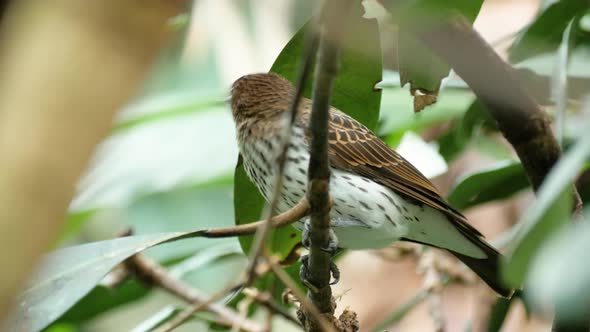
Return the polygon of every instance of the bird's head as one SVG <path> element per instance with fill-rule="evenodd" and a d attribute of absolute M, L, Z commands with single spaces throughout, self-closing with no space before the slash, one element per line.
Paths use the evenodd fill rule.
<path fill-rule="evenodd" d="M 231 107 L 234 120 L 238 123 L 245 120 L 256 118 L 268 118 L 280 116 L 288 111 L 291 102 L 294 94 L 294 88 L 289 81 L 274 73 L 263 73 L 259 74 L 252 74 L 241 77 L 233 83 L 231 93 Z"/>

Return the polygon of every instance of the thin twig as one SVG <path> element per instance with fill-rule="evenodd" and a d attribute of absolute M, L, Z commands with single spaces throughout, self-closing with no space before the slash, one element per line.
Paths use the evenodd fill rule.
<path fill-rule="evenodd" d="M 321 31 L 312 96 L 312 108 L 309 127 L 312 138 L 310 144 L 310 159 L 308 173 L 308 185 L 307 196 L 310 203 L 310 242 L 308 266 L 308 281 L 316 288 L 309 290 L 308 295 L 321 313 L 333 316 L 335 307 L 330 286 L 331 272 L 331 256 L 323 248 L 327 248 L 330 240 L 330 202 L 329 191 L 330 169 L 328 155 L 328 129 L 330 102 L 333 85 L 339 67 L 339 54 L 343 31 L 342 23 L 347 22 L 346 18 L 352 5 L 352 1 L 326 0 L 321 13 Z M 310 320 L 304 323 L 306 331 L 318 331 L 320 326 L 315 322 Z"/>
<path fill-rule="evenodd" d="M 204 301 L 196 303 L 193 305 L 188 307 L 171 320 L 159 327 L 153 332 L 169 332 L 183 323 L 196 313 L 205 309 L 231 292 L 240 288 L 243 286 L 243 283 L 239 282 L 238 283 L 232 284 L 217 292 Z"/>
<path fill-rule="evenodd" d="M 171 276 L 169 272 L 162 266 L 141 254 L 137 254 L 129 259 L 126 263 L 127 267 L 137 274 L 142 280 L 159 287 L 184 300 L 190 303 L 201 306 L 201 309 L 209 311 L 217 315 L 220 321 L 223 325 L 234 326 L 239 326 L 242 330 L 254 332 L 260 332 L 265 330 L 257 323 L 241 316 L 227 307 L 214 303 L 215 300 L 193 288 L 184 282 Z"/>
<path fill-rule="evenodd" d="M 278 264 L 268 253 L 264 253 L 267 262 L 271 270 L 275 275 L 280 282 L 286 287 L 290 289 L 293 295 L 306 310 L 309 313 L 318 321 L 324 332 L 335 332 L 334 328 L 326 319 L 310 299 L 300 290 L 298 286 L 291 278 Z"/>
<path fill-rule="evenodd" d="M 129 259 L 126 264 L 131 270 L 138 274 L 141 279 L 159 287 L 184 300 L 190 303 L 211 303 L 204 308 L 218 316 L 221 321 L 233 326 L 240 326 L 243 330 L 252 331 L 261 331 L 264 329 L 257 323 L 245 318 L 240 317 L 237 313 L 227 307 L 214 303 L 210 302 L 209 296 L 190 286 L 181 280 L 172 277 L 168 271 L 159 264 L 148 258 L 142 254 L 137 254 Z"/>
<path fill-rule="evenodd" d="M 239 309 L 239 314 L 242 319 L 246 319 L 247 318 L 250 307 L 254 301 L 252 298 L 247 297 L 243 299 L 237 304 L 238 311 Z M 234 324 L 231 328 L 231 332 L 240 332 L 241 328 L 242 327 L 238 324 Z"/>
<path fill-rule="evenodd" d="M 398 322 L 406 316 L 410 312 L 420 304 L 424 302 L 432 293 L 441 291 L 451 280 L 451 279 L 444 277 L 440 282 L 440 284 L 435 287 L 423 287 L 404 303 L 397 308 L 385 319 L 372 329 L 372 332 L 381 332 L 387 330 L 388 327 Z"/>
<path fill-rule="evenodd" d="M 179 326 L 187 320 L 191 318 L 194 314 L 204 309 L 213 303 L 219 300 L 228 294 L 248 286 L 256 278 L 264 275 L 270 271 L 270 264 L 263 265 L 257 263 L 257 267 L 254 271 L 255 274 L 253 278 L 242 277 L 242 279 L 228 286 L 211 296 L 205 301 L 193 305 L 186 308 L 173 319 L 153 332 L 168 332 Z"/>
<path fill-rule="evenodd" d="M 312 25 L 311 35 L 308 39 L 302 63 L 298 77 L 295 91 L 289 112 L 290 112 L 289 124 L 285 127 L 280 144 L 281 152 L 277 159 L 277 172 L 272 198 L 269 206 L 265 211 L 265 215 L 264 219 L 268 221 L 260 224 L 250 252 L 249 261 L 249 265 L 247 268 L 247 277 L 251 279 L 257 263 L 267 239 L 270 227 L 270 221 L 274 212 L 277 208 L 283 185 L 284 176 L 284 170 L 287 158 L 287 154 L 289 149 L 289 143 L 291 140 L 292 128 L 295 121 L 297 110 L 299 106 L 305 85 L 308 78 L 313 59 L 317 46 L 317 36 Z"/>
<path fill-rule="evenodd" d="M 269 220 L 261 220 L 251 223 L 229 227 L 211 229 L 203 231 L 202 237 L 212 238 L 231 237 L 249 235 L 255 234 L 263 224 L 267 224 L 270 229 L 283 227 L 299 220 L 308 215 L 309 209 L 309 202 L 304 198 L 290 209 L 278 215 L 274 216 Z"/>
<path fill-rule="evenodd" d="M 258 303 L 265 307 L 274 314 L 278 315 L 300 327 L 301 325 L 299 321 L 288 311 L 275 302 L 270 293 L 262 293 L 256 289 L 247 288 L 243 290 L 243 294 L 253 299 Z"/>

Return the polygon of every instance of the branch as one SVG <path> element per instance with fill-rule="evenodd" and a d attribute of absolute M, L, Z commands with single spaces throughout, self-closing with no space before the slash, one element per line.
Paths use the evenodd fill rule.
<path fill-rule="evenodd" d="M 305 308 L 306 317 L 313 316 L 320 327 L 319 331 L 328 332 L 335 332 L 334 328 L 320 312 L 316 306 L 305 295 L 291 278 L 278 264 L 272 256 L 265 252 L 265 258 L 271 270 L 277 278 L 286 288 L 290 289 L 292 293 L 299 302 L 301 306 L 300 309 Z M 299 319 L 303 321 L 307 319 Z M 304 329 L 308 329 L 305 325 Z"/>
<path fill-rule="evenodd" d="M 238 282 L 239 283 L 232 284 L 219 291 L 211 296 L 205 301 L 196 303 L 186 308 L 175 317 L 164 324 L 163 324 L 153 331 L 156 332 L 168 332 L 172 331 L 179 326 L 192 317 L 196 313 L 203 310 L 215 302 L 221 300 L 225 296 L 230 293 L 242 287 L 244 283 Z"/>
<path fill-rule="evenodd" d="M 290 209 L 267 220 L 261 220 L 251 223 L 229 227 L 218 228 L 205 230 L 199 236 L 210 238 L 218 238 L 251 235 L 255 234 L 259 230 L 262 225 L 266 224 L 271 229 L 283 227 L 291 224 L 307 216 L 309 212 L 309 202 L 304 198 Z"/>
<path fill-rule="evenodd" d="M 287 310 L 276 303 L 271 294 L 267 292 L 262 293 L 256 289 L 247 288 L 243 290 L 244 295 L 251 298 L 260 304 L 265 307 L 271 312 L 280 316 L 289 321 L 297 326 L 301 327 L 300 322 Z"/>
<path fill-rule="evenodd" d="M 125 265 L 136 274 L 141 280 L 153 285 L 163 288 L 172 294 L 190 303 L 202 305 L 205 304 L 203 308 L 213 313 L 219 318 L 219 323 L 229 327 L 238 326 L 243 330 L 253 332 L 260 332 L 264 330 L 258 323 L 242 317 L 232 310 L 226 307 L 210 301 L 209 296 L 198 291 L 182 281 L 171 276 L 165 268 L 145 256 L 146 255 L 138 254 L 129 259 Z"/>
<path fill-rule="evenodd" d="M 500 130 L 516 151 L 526 171 L 534 190 L 537 191 L 544 179 L 560 156 L 560 148 L 551 130 L 549 117 L 539 106 L 518 79 L 513 68 L 502 60 L 472 27 L 470 23 L 462 16 L 456 15 L 446 22 L 425 28 L 410 26 L 419 38 L 454 69 L 469 86 L 496 121 Z M 581 201 L 574 189 L 577 207 L 581 207 Z"/>
<path fill-rule="evenodd" d="M 351 5 L 351 1 L 326 0 L 320 16 L 321 28 L 320 40 L 312 97 L 312 108 L 309 129 L 311 133 L 310 156 L 307 197 L 310 203 L 310 242 L 308 266 L 308 275 L 309 281 L 316 289 L 310 289 L 308 295 L 320 312 L 332 318 L 334 313 L 335 307 L 330 286 L 331 270 L 331 256 L 323 248 L 327 248 L 330 238 L 330 202 L 329 191 L 330 169 L 328 157 L 328 126 L 331 94 L 334 80 L 338 70 L 339 60 L 339 53 L 342 36 L 342 23 L 348 15 Z M 321 327 L 316 320 L 309 320 L 303 323 L 306 331 L 321 331 Z"/>
<path fill-rule="evenodd" d="M 305 197 L 297 204 L 287 211 L 271 218 L 268 220 L 262 220 L 252 223 L 231 227 L 211 229 L 202 231 L 198 236 L 211 238 L 230 237 L 256 234 L 262 225 L 267 224 L 269 228 L 282 227 L 290 224 L 306 216 L 309 210 L 309 205 Z M 260 264 L 255 264 L 253 270 L 248 272 L 243 279 L 229 286 L 206 299 L 202 299 L 194 303 L 188 307 L 172 320 L 155 330 L 161 332 L 170 331 L 180 325 L 192 316 L 193 314 L 206 308 L 211 308 L 214 302 L 220 299 L 229 293 L 238 289 L 248 286 L 258 276 L 265 274 L 269 270 L 266 268 L 263 272 L 256 269 Z M 169 284 L 163 284 L 157 283 L 164 288 L 169 290 L 174 294 L 182 298 L 186 296 L 181 288 L 178 288 L 178 284 L 174 284 L 175 288 L 169 287 Z M 167 272 L 163 270 L 159 280 L 169 280 L 171 277 L 166 278 Z"/>

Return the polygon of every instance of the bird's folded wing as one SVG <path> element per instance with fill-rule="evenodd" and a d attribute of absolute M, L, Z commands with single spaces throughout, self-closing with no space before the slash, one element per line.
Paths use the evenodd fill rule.
<path fill-rule="evenodd" d="M 481 233 L 467 223 L 465 217 L 458 211 L 448 205 L 431 182 L 412 165 L 380 139 L 367 128 L 349 116 L 333 107 L 330 112 L 329 135 L 328 139 L 329 147 L 329 155 L 331 166 L 338 169 L 354 172 L 371 180 L 381 184 L 402 195 L 417 204 L 425 204 L 446 214 L 454 221 L 457 226 L 480 237 Z"/>

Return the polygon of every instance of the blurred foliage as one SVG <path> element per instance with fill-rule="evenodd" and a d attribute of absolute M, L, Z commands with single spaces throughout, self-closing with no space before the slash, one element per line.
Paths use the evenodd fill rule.
<path fill-rule="evenodd" d="M 437 100 L 442 79 L 448 76 L 450 71 L 450 66 L 443 61 L 409 31 L 408 26 L 418 26 L 422 29 L 433 27 L 454 15 L 462 15 L 472 23 L 479 13 L 483 0 L 467 0 L 448 2 L 443 2 L 435 0 L 429 0 L 411 1 L 406 0 L 402 1 L 385 1 L 385 6 L 392 14 L 395 22 L 399 22 L 399 27 L 396 31 L 396 36 L 389 36 L 397 41 L 396 49 L 397 53 L 397 69 L 400 74 L 400 84 L 403 86 L 410 82 L 410 90 L 414 98 L 414 111 L 418 112 L 425 106 L 432 104 Z M 421 93 L 413 93 L 418 89 Z"/>
<path fill-rule="evenodd" d="M 590 156 L 590 132 L 587 132 L 562 158 L 553 168 L 551 172 L 543 183 L 539 191 L 537 200 L 533 205 L 523 216 L 519 226 L 519 230 L 513 243 L 512 249 L 509 254 L 503 272 L 506 281 L 513 286 L 518 286 L 523 283 L 532 258 L 538 249 L 548 238 L 567 224 L 571 210 L 572 199 L 571 184 Z"/>
<path fill-rule="evenodd" d="M 510 61 L 515 63 L 539 54 L 556 51 L 558 46 L 561 42 L 563 33 L 570 21 L 577 18 L 577 22 L 590 8 L 590 4 L 584 0 L 563 0 L 556 1 L 550 5 L 537 17 L 535 21 L 524 30 L 510 48 L 509 55 Z M 590 37 L 590 33 L 579 28 L 579 23 L 573 26 L 574 43 L 573 48 L 579 44 L 577 40 L 582 39 L 586 46 Z"/>
<path fill-rule="evenodd" d="M 172 27 L 178 30 L 178 36 L 162 56 L 135 102 L 121 112 L 111 134 L 97 150 L 92 167 L 82 180 L 57 246 L 74 245 L 116 237 L 119 231 L 132 226 L 134 237 L 71 247 L 50 255 L 45 261 L 60 256 L 48 270 L 41 270 L 32 282 L 38 285 L 25 296 L 44 310 L 29 312 L 36 328 L 55 322 L 45 330 L 53 332 L 77 331 L 135 310 L 142 312 L 140 319 L 130 319 L 129 328 L 165 321 L 178 312 L 184 303 L 156 297 L 157 292 L 135 280 L 128 280 L 112 289 L 98 284 L 106 272 L 134 252 L 179 236 L 169 233 L 247 223 L 260 219 L 264 200 L 236 162 L 238 152 L 220 67 L 222 61 L 213 47 L 202 51 L 206 54 L 199 62 L 188 61 L 182 57 L 190 21 L 176 20 Z M 490 202 L 507 199 L 529 187 L 525 172 L 499 134 L 494 122 L 466 86 L 454 78 L 443 79 L 450 69 L 424 46 L 404 33 L 403 24 L 430 25 L 459 13 L 474 21 L 483 2 L 466 0 L 450 3 L 433 0 L 383 2 L 387 8 L 394 8 L 392 19 L 401 22 L 397 43 L 399 71 L 382 70 L 379 32 L 375 21 L 362 19 L 360 3 L 349 22 L 351 26 L 333 96 L 333 104 L 373 129 L 391 146 L 397 146 L 407 131 L 421 133 L 439 147 L 440 153 L 449 164 L 462 157 L 466 151 L 476 151 L 487 158 L 487 166 L 459 178 L 448 196 L 449 202 L 458 209 L 468 209 Z M 568 66 L 558 69 L 568 77 L 567 105 L 564 122 L 564 141 L 567 152 L 540 190 L 537 201 L 528 208 L 509 237 L 511 247 L 501 272 L 510 284 L 517 287 L 524 285 L 527 303 L 537 309 L 555 308 L 561 321 L 576 322 L 587 318 L 590 283 L 590 275 L 584 265 L 590 233 L 586 224 L 570 226 L 571 198 L 569 184 L 585 169 L 590 158 L 588 128 L 590 108 L 582 107 L 584 95 L 590 91 L 588 65 L 590 47 L 588 2 L 576 0 L 560 0 L 548 5 L 530 25 L 521 32 L 509 51 L 510 60 L 517 63 L 525 83 L 540 82 L 536 98 L 549 106 L 548 113 L 553 114 L 549 87 L 564 29 L 573 21 Z M 252 237 L 240 238 L 241 249 L 236 239 L 192 239 L 148 250 L 146 254 L 165 265 L 175 275 L 195 287 L 210 293 L 236 278 L 243 267 Z M 297 75 L 308 22 L 296 32 L 277 57 L 271 69 L 293 82 Z M 437 103 L 424 112 L 415 115 L 411 96 L 403 85 L 410 81 L 412 87 L 440 93 Z M 291 226 L 273 233 L 272 248 L 284 257 L 300 239 L 300 234 Z M 422 290 L 380 324 L 384 328 L 400 320 L 429 294 Z M 500 330 L 512 301 L 501 299 L 494 305 L 488 331 Z M 292 24 L 299 26 L 309 19 L 314 3 L 294 2 Z M 278 301 L 283 289 L 272 276 L 264 276 L 254 286 L 271 291 Z M 252 2 L 244 2 L 239 9 L 248 19 L 248 33 L 255 34 Z M 206 315 L 199 315 L 199 329 L 219 330 Z M 225 301 L 235 309 L 245 296 L 239 294 Z M 249 317 L 260 317 L 259 305 L 249 307 Z M 287 268 L 287 272 L 298 281 L 296 264 Z M 310 97 L 311 81 L 306 85 L 305 96 Z M 157 303 L 159 310 L 153 312 L 150 301 Z M 580 191 L 586 194 L 590 189 L 584 187 Z"/>
<path fill-rule="evenodd" d="M 586 222 L 572 225 L 566 229 L 557 233 L 548 241 L 544 245 L 533 260 L 528 277 L 530 300 L 537 309 L 543 310 L 549 308 L 556 310 L 557 319 L 565 323 L 574 325 L 579 324 L 587 324 L 588 313 L 590 309 L 590 271 L 581 263 L 590 250 L 590 224 Z M 585 220 L 587 221 L 589 216 L 585 212 Z"/>

